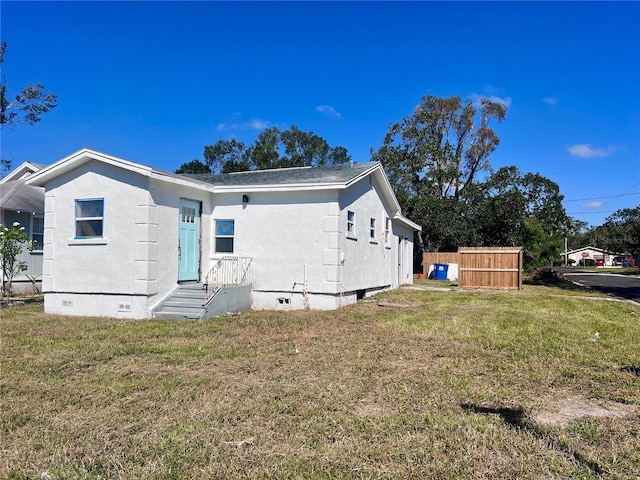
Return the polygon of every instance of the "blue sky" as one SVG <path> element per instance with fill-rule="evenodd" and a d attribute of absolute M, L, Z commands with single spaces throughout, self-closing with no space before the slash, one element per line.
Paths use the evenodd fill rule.
<path fill-rule="evenodd" d="M 640 2 L 494 2 L 349 2 L 229 2 L 4 2 L 0 3 L 1 38 L 9 44 L 3 70 L 12 93 L 28 82 L 41 82 L 58 96 L 59 104 L 40 124 L 2 130 L 2 156 L 17 165 L 26 160 L 49 164 L 85 147 L 170 171 L 203 154 L 203 148 L 221 138 L 237 138 L 250 144 L 263 127 L 294 125 L 322 136 L 333 146 L 344 145 L 357 163 L 370 160 L 370 147 L 379 148 L 389 125 L 411 113 L 423 95 L 495 98 L 508 105 L 507 120 L 495 127 L 502 143 L 492 157 L 493 168 L 516 164 L 523 172 L 538 172 L 560 184 L 568 214 L 597 225 L 614 210 L 640 205 Z"/>

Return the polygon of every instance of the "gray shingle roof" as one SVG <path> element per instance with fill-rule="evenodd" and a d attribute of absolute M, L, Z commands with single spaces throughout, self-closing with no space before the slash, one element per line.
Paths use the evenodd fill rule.
<path fill-rule="evenodd" d="M 312 184 L 340 184 L 347 183 L 378 164 L 374 162 L 367 162 L 365 163 L 355 163 L 351 165 L 323 167 L 307 167 L 261 170 L 223 174 L 185 174 L 186 177 L 220 186 L 244 186 Z"/>
<path fill-rule="evenodd" d="M 28 185 L 25 184 L 26 178 L 5 182 L 0 188 L 0 206 L 2 209 L 40 213 L 44 213 L 44 188 Z"/>

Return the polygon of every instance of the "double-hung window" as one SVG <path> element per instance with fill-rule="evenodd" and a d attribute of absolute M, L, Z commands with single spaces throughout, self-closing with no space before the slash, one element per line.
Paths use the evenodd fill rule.
<path fill-rule="evenodd" d="M 347 236 L 355 238 L 356 234 L 355 229 L 355 212 L 351 211 L 347 211 Z"/>
<path fill-rule="evenodd" d="M 99 238 L 103 237 L 104 218 L 104 199 L 77 199 L 75 202 L 75 238 L 81 239 L 92 238 Z"/>
<path fill-rule="evenodd" d="M 376 219 L 374 218 L 370 218 L 370 230 L 369 228 L 370 233 L 369 238 L 371 242 L 375 242 L 376 240 Z"/>
<path fill-rule="evenodd" d="M 233 253 L 234 249 L 234 220 L 215 220 L 215 249 L 216 253 Z"/>
<path fill-rule="evenodd" d="M 44 224 L 44 217 L 41 215 L 34 215 L 32 218 L 32 223 L 31 238 L 33 246 L 33 251 L 41 251 L 43 248 Z"/>
<path fill-rule="evenodd" d="M 388 246 L 390 245 L 391 222 L 391 218 L 386 217 L 385 224 L 385 230 L 384 237 L 385 245 Z"/>

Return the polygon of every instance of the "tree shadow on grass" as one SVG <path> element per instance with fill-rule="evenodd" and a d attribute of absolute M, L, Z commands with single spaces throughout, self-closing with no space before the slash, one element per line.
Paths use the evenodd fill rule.
<path fill-rule="evenodd" d="M 526 430 L 530 432 L 538 438 L 547 442 L 549 446 L 564 453 L 570 459 L 576 461 L 596 474 L 606 473 L 603 467 L 596 461 L 589 458 L 585 455 L 578 451 L 570 448 L 569 446 L 558 440 L 552 432 L 548 432 L 538 426 L 530 417 L 522 407 L 508 408 L 510 407 L 495 407 L 483 406 L 472 404 L 464 403 L 460 405 L 462 409 L 469 412 L 490 415 L 497 415 L 508 425 L 518 430 Z"/>
<path fill-rule="evenodd" d="M 630 365 L 621 368 L 620 371 L 624 373 L 628 373 L 633 375 L 640 376 L 640 366 L 634 366 Z"/>
<path fill-rule="evenodd" d="M 501 407 L 490 407 L 464 403 L 460 405 L 463 410 L 475 413 L 497 415 L 506 423 L 511 426 L 519 429 L 528 428 L 530 424 L 529 420 L 524 408 L 520 407 L 515 408 Z"/>

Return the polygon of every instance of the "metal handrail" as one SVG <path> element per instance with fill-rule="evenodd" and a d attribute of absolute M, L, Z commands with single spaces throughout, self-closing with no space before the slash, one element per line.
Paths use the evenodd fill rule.
<path fill-rule="evenodd" d="M 252 257 L 223 256 L 217 262 L 209 271 L 206 278 L 205 290 L 207 303 L 213 295 L 222 287 L 229 286 L 247 285 L 251 284 L 249 268 L 253 259 Z"/>

